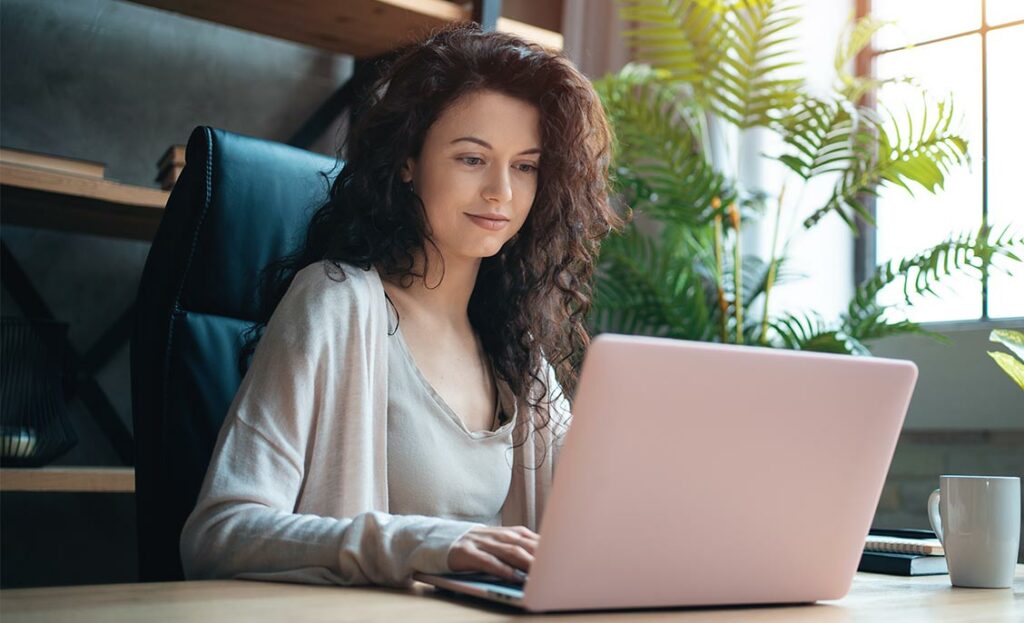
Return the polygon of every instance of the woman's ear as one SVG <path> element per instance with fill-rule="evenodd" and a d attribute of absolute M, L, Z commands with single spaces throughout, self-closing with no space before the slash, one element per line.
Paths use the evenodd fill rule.
<path fill-rule="evenodd" d="M 413 178 L 413 173 L 415 162 L 412 158 L 408 158 L 402 168 L 400 174 L 401 178 L 404 183 L 411 183 Z"/>

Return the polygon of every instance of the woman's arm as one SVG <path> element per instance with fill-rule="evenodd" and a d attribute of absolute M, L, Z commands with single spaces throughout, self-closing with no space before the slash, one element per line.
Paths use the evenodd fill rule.
<path fill-rule="evenodd" d="M 448 573 L 447 552 L 460 537 L 478 524 L 420 516 L 399 516 L 370 511 L 348 519 L 293 513 L 302 482 L 302 471 L 279 445 L 236 417 L 230 421 L 214 455 L 198 506 L 186 524 L 181 541 L 182 558 L 187 579 L 241 578 L 318 583 L 403 585 L 415 571 L 438 573 Z M 337 495 L 344 495 L 343 485 Z"/>
<path fill-rule="evenodd" d="M 386 504 L 386 472 L 379 463 L 386 460 L 381 441 L 386 405 L 386 327 L 380 328 L 372 283 L 366 274 L 351 274 L 343 284 L 329 280 L 319 263 L 300 272 L 271 318 L 218 437 L 197 505 L 185 525 L 180 540 L 183 566 L 188 579 L 236 577 L 317 583 L 402 585 L 414 571 L 447 573 L 448 550 L 463 534 L 479 524 L 420 516 L 397 516 L 372 511 Z M 296 512 L 299 507 L 316 509 L 315 514 Z"/>

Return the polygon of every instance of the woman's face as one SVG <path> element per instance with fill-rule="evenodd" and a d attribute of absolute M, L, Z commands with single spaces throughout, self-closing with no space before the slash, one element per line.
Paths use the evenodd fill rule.
<path fill-rule="evenodd" d="M 477 259 L 495 255 L 507 241 L 519 231 L 528 215 L 537 190 L 540 149 L 539 111 L 532 104 L 492 91 L 469 93 L 455 101 L 429 128 L 419 158 L 408 160 L 402 174 L 403 181 L 412 182 L 414 190 L 424 204 L 430 236 L 447 261 L 458 258 Z"/>

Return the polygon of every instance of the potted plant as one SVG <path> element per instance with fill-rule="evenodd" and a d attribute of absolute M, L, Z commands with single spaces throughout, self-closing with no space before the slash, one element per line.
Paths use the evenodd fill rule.
<path fill-rule="evenodd" d="M 842 316 L 831 321 L 814 312 L 787 312 L 771 308 L 772 288 L 795 275 L 788 269 L 787 252 L 796 235 L 780 237 L 782 215 L 809 213 L 799 229 L 810 230 L 827 218 L 842 218 L 854 232 L 875 222 L 863 199 L 883 187 L 935 193 L 941 190 L 950 169 L 967 164 L 967 142 L 959 130 L 959 118 L 951 98 L 937 99 L 921 88 L 919 104 L 897 110 L 863 105 L 864 98 L 885 82 L 853 75 L 846 69 L 883 23 L 868 17 L 854 22 L 840 41 L 835 56 L 836 79 L 831 93 L 815 94 L 799 76 L 791 44 L 799 17 L 791 4 L 769 0 L 681 0 L 669 3 L 652 0 L 621 0 L 620 17 L 639 25 L 625 34 L 641 62 L 595 82 L 615 132 L 614 172 L 618 196 L 638 213 L 647 215 L 648 232 L 634 224 L 602 245 L 591 323 L 593 330 L 868 355 L 867 341 L 889 335 L 928 332 L 878 300 L 882 289 L 901 288 L 908 305 L 916 295 L 934 294 L 934 284 L 951 273 L 991 271 L 995 259 L 1018 263 L 1024 236 L 982 224 L 977 230 L 954 235 L 910 257 L 888 261 L 858 285 Z M 787 178 L 774 196 L 744 185 L 738 149 L 723 158 L 721 145 L 736 144 L 735 137 L 752 130 L 768 133 L 778 143 L 760 156 L 785 171 Z M 743 251 L 741 230 L 768 215 L 773 233 L 767 258 Z M 832 191 L 821 205 L 805 207 L 803 188 L 814 179 L 829 179 Z"/>

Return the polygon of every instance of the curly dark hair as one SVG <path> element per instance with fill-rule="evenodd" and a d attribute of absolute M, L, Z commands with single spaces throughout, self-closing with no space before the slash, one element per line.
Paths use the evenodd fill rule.
<path fill-rule="evenodd" d="M 468 317 L 496 371 L 518 397 L 537 408 L 548 392 L 545 360 L 550 363 L 567 396 L 575 395 L 578 362 L 590 339 L 584 322 L 591 305 L 591 282 L 601 240 L 624 222 L 609 203 L 609 166 L 612 135 L 600 102 L 589 81 L 563 56 L 510 34 L 483 31 L 473 22 L 446 27 L 403 51 L 375 84 L 342 149 L 346 163 L 333 184 L 327 202 L 315 212 L 300 250 L 267 266 L 261 279 L 261 320 L 251 328 L 238 363 L 243 372 L 267 321 L 299 269 L 326 259 L 343 272 L 341 262 L 405 280 L 414 274 L 414 257 L 430 243 L 423 203 L 399 176 L 404 162 L 419 155 L 428 129 L 460 96 L 489 89 L 535 105 L 540 113 L 542 158 L 534 204 L 520 231 L 496 255 L 483 259 L 469 304 Z M 532 398 L 534 383 L 544 387 Z"/>

